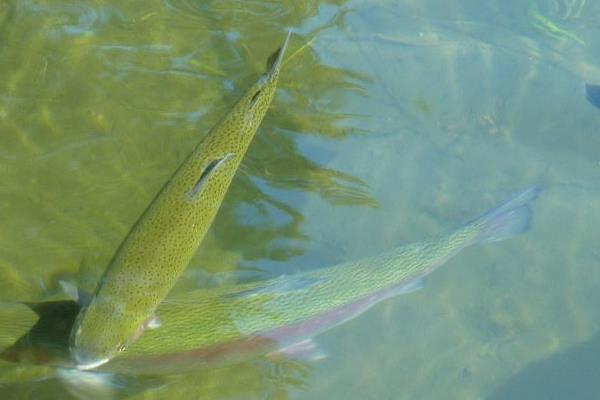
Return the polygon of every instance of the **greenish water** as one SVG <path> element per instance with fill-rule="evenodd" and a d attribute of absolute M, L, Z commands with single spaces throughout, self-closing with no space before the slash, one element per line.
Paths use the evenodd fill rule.
<path fill-rule="evenodd" d="M 322 1 L 304 2 L 163 0 L 139 2 L 14 0 L 0 5 L 0 301 L 38 302 L 64 297 L 57 280 L 69 279 L 89 287 L 94 279 L 79 273 L 82 264 L 92 277 L 100 274 L 128 230 L 178 164 L 264 69 L 266 57 L 280 44 L 288 28 L 295 30 L 289 54 L 311 42 L 285 65 L 276 98 L 232 186 L 211 231 L 176 291 L 182 293 L 201 284 L 206 271 L 257 270 L 267 276 L 321 267 L 369 255 L 447 231 L 469 220 L 517 190 L 542 181 L 548 188 L 536 203 L 533 229 L 526 236 L 467 250 L 429 277 L 426 289 L 384 302 L 358 318 L 316 338 L 330 356 L 316 363 L 262 359 L 174 376 L 122 376 L 103 393 L 93 390 L 101 398 L 314 399 L 534 399 L 593 398 L 600 389 L 595 374 L 600 356 L 600 257 L 596 241 L 600 217 L 600 112 L 585 100 L 583 82 L 600 84 L 600 48 L 598 43 L 600 4 L 581 0 L 495 1 Z M 61 399 L 70 388 L 52 367 L 0 362 L 1 399 Z M 82 389 L 71 398 L 89 398 Z"/>

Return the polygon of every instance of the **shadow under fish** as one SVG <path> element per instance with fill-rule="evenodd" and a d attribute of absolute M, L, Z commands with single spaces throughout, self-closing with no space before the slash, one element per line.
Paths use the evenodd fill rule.
<path fill-rule="evenodd" d="M 585 83 L 585 91 L 586 99 L 593 105 L 597 108 L 600 109 L 600 85 L 596 85 Z"/>

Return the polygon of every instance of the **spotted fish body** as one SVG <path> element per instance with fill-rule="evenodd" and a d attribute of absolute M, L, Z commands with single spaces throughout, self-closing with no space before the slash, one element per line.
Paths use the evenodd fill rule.
<path fill-rule="evenodd" d="M 283 276 L 271 280 L 200 290 L 187 294 L 181 299 L 169 298 L 159 306 L 156 313 L 163 322 L 160 328 L 148 332 L 119 356 L 106 365 L 106 369 L 157 369 L 161 371 L 237 358 L 245 354 L 288 352 L 295 347 L 309 347 L 311 338 L 358 315 L 382 300 L 418 288 L 421 278 L 469 245 L 506 239 L 527 229 L 531 218 L 531 211 L 528 204 L 537 196 L 538 188 L 533 188 L 519 193 L 510 200 L 463 227 L 450 234 L 431 241 L 404 246 L 378 256 L 295 275 Z"/>
<path fill-rule="evenodd" d="M 268 70 L 247 92 L 218 125 L 214 127 L 211 131 L 181 165 L 136 223 L 116 253 L 100 281 L 90 302 L 79 314 L 71 334 L 71 353 L 75 363 L 82 369 L 92 368 L 106 362 L 138 338 L 144 328 L 151 320 L 156 307 L 167 295 L 191 259 L 213 220 L 241 161 L 274 96 L 283 54 L 289 39 L 289 33 L 284 45 L 272 56 Z"/>

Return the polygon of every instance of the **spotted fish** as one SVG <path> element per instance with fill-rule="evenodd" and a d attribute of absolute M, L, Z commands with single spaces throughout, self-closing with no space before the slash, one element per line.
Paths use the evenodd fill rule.
<path fill-rule="evenodd" d="M 139 337 L 145 328 L 158 325 L 159 321 L 153 316 L 156 308 L 167 295 L 188 264 L 211 224 L 244 155 L 270 105 L 275 93 L 283 56 L 290 36 L 289 32 L 283 45 L 269 60 L 267 70 L 236 104 L 233 108 L 209 133 L 181 165 L 141 216 L 118 249 L 87 304 L 79 314 L 71 332 L 70 349 L 74 361 L 80 369 L 94 368 L 106 362 L 125 349 Z"/>

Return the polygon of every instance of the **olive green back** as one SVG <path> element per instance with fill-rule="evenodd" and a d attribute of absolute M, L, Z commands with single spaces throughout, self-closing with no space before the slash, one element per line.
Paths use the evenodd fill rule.
<path fill-rule="evenodd" d="M 99 360 L 114 356 L 117 349 L 122 350 L 137 335 L 140 328 L 151 316 L 157 306 L 169 292 L 189 262 L 210 226 L 245 153 L 273 98 L 276 88 L 282 51 L 268 70 L 237 103 L 226 117 L 212 130 L 179 168 L 139 219 L 118 250 L 98 285 L 91 303 L 80 314 L 74 326 L 72 336 L 72 351 L 76 357 Z"/>

